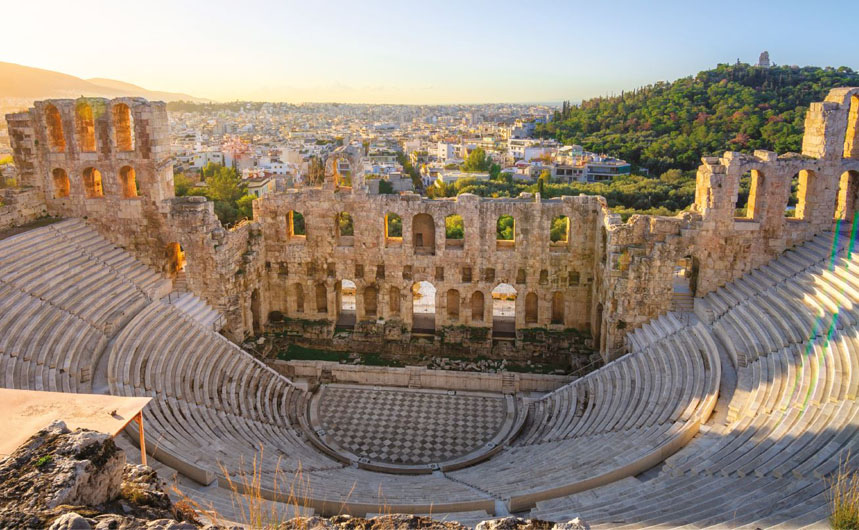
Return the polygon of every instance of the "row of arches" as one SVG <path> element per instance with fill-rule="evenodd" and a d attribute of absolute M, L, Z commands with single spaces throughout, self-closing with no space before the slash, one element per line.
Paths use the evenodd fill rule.
<path fill-rule="evenodd" d="M 413 333 L 434 333 L 436 328 L 437 302 L 443 300 L 445 319 L 450 324 L 464 323 L 466 314 L 470 315 L 470 323 L 481 325 L 491 321 L 494 335 L 515 337 L 517 291 L 513 286 L 503 283 L 497 285 L 489 294 L 491 302 L 491 317 L 487 316 L 486 294 L 478 289 L 466 297 L 459 289 L 449 289 L 440 298 L 436 287 L 429 281 L 414 282 L 411 288 Z M 371 319 L 382 316 L 380 309 L 381 296 L 387 296 L 387 316 L 392 319 L 401 317 L 401 302 L 403 293 L 399 287 L 389 286 L 385 292 L 375 285 L 368 285 L 359 291 L 354 281 L 342 278 L 335 286 L 337 326 L 343 328 L 353 327 L 357 321 L 359 296 L 361 303 L 361 319 Z M 329 314 L 329 290 L 325 283 L 318 282 L 309 287 L 299 282 L 287 287 L 288 312 L 297 316 L 313 317 L 313 312 L 323 316 Z M 554 325 L 564 325 L 566 312 L 564 292 L 556 291 L 551 293 L 549 306 L 551 314 L 549 322 Z M 537 325 L 540 321 L 540 307 L 538 294 L 532 291 L 525 294 L 524 313 L 524 325 Z"/>
<path fill-rule="evenodd" d="M 739 220 L 759 220 L 765 206 L 762 198 L 766 196 L 766 176 L 761 170 L 752 170 L 741 176 L 735 211 L 735 218 Z M 784 217 L 790 219 L 803 220 L 808 218 L 809 190 L 815 190 L 817 175 L 814 170 L 804 169 L 794 175 L 791 179 L 789 191 L 784 207 Z M 846 171 L 841 176 L 833 210 L 833 219 L 851 219 L 858 206 L 857 201 L 859 197 L 859 171 Z"/>
<path fill-rule="evenodd" d="M 434 254 L 436 247 L 436 226 L 433 217 L 426 213 L 418 213 L 412 219 L 412 244 L 417 254 Z M 466 231 L 463 219 L 459 214 L 451 214 L 444 218 L 445 234 L 445 247 L 462 247 Z M 402 243 L 403 235 L 403 220 L 398 214 L 389 212 L 384 217 L 382 225 L 386 246 L 396 246 Z M 351 239 L 355 233 L 355 226 L 352 214 L 348 212 L 338 212 L 334 219 L 334 234 L 338 239 L 338 244 L 348 246 L 352 243 Z M 499 246 L 515 246 L 515 219 L 509 215 L 500 215 L 496 223 L 496 240 Z M 550 228 L 549 240 L 552 245 L 564 245 L 569 242 L 570 230 L 570 219 L 566 216 L 560 215 L 553 218 Z M 307 229 L 304 215 L 300 212 L 292 210 L 287 213 L 287 238 L 292 239 L 306 239 Z"/>
<path fill-rule="evenodd" d="M 88 167 L 82 172 L 80 181 L 83 187 L 84 194 L 88 198 L 99 198 L 104 197 L 103 179 L 100 171 L 93 167 Z M 118 173 L 119 188 L 121 197 L 126 199 L 138 197 L 139 193 L 135 169 L 130 166 L 122 166 Z M 53 168 L 51 175 L 54 198 L 66 198 L 70 196 L 71 188 L 71 182 L 67 171 L 63 168 Z"/>
<path fill-rule="evenodd" d="M 75 104 L 74 125 L 74 135 L 77 140 L 78 148 L 81 152 L 95 152 L 97 147 L 95 125 L 95 117 L 92 105 L 85 100 L 80 100 Z M 135 147 L 134 122 L 131 110 L 126 103 L 115 103 L 111 109 L 115 149 L 121 151 L 134 151 Z M 52 152 L 65 152 L 67 147 L 66 134 L 64 130 L 62 117 L 58 108 L 52 104 L 47 104 L 44 109 L 44 114 L 49 147 Z"/>

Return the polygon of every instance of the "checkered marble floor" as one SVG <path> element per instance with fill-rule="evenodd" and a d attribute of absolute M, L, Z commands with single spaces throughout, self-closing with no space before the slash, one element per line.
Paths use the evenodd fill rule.
<path fill-rule="evenodd" d="M 386 388 L 382 389 L 327 386 L 322 391 L 319 404 L 319 417 L 323 430 L 343 448 L 360 457 L 389 464 L 414 465 L 442 462 L 467 454 L 486 445 L 501 428 L 506 416 L 506 403 L 503 397 L 488 397 L 464 394 L 451 395 L 441 392 Z"/>

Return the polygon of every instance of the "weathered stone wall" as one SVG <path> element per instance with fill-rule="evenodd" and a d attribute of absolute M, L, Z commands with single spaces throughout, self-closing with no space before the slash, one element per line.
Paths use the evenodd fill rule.
<path fill-rule="evenodd" d="M 0 189 L 0 230 L 12 227 L 17 227 L 36 220 L 47 215 L 47 209 L 40 190 L 32 188 L 11 188 L 7 189 Z"/>
<path fill-rule="evenodd" d="M 622 353 L 624 334 L 672 308 L 674 269 L 682 261 L 693 270 L 695 294 L 701 297 L 821 231 L 830 230 L 836 218 L 851 221 L 859 205 L 859 88 L 834 88 L 824 102 L 812 104 L 807 115 L 802 154 L 779 155 L 764 151 L 704 158 L 697 174 L 696 201 L 690 211 L 676 217 L 634 216 L 625 224 L 607 208 L 604 198 L 580 196 L 548 200 L 526 194 L 514 199 L 483 199 L 467 194 L 454 199 L 430 200 L 414 195 L 370 195 L 358 177 L 347 187 L 345 177 L 356 169 L 359 157 L 345 148 L 327 167 L 323 187 L 267 196 L 254 202 L 255 221 L 226 231 L 214 216 L 213 205 L 200 198 L 174 198 L 165 104 L 134 98 L 40 101 L 29 112 L 6 115 L 22 191 L 6 192 L 0 222 L 11 223 L 43 214 L 84 218 L 106 236 L 159 270 L 168 271 L 167 245 L 178 241 L 186 253 L 187 286 L 225 314 L 229 335 L 237 340 L 263 328 L 273 310 L 293 322 L 316 323 L 309 338 L 332 339 L 342 312 L 341 280 L 353 280 L 357 289 L 351 342 L 371 348 L 376 343 L 412 344 L 414 284 L 425 280 L 435 286 L 435 336 L 424 340 L 430 348 L 455 342 L 477 351 L 494 347 L 489 330 L 493 327 L 492 290 L 504 282 L 516 289 L 514 344 L 521 349 L 526 335 L 576 330 L 609 359 Z M 748 217 L 735 217 L 740 179 L 749 172 L 755 176 Z M 567 243 L 550 242 L 551 220 L 563 214 L 571 221 Z M 464 240 L 445 240 L 445 217 L 454 213 L 464 218 Z M 511 242 L 496 241 L 496 223 L 502 214 L 515 218 L 515 239 Z M 793 175 L 801 172 L 796 219 L 784 217 Z M 386 235 L 385 216 L 394 213 L 402 219 L 402 239 Z M 354 235 L 340 235 L 335 220 L 342 211 L 352 216 Z M 303 214 L 307 234 L 290 233 L 290 211 Z M 101 173 L 101 193 L 93 194 L 92 169 Z M 130 192 L 127 169 L 134 169 L 136 189 Z"/>
<path fill-rule="evenodd" d="M 392 367 L 347 365 L 326 361 L 274 361 L 271 366 L 286 377 L 312 380 L 316 382 L 347 383 L 369 385 L 430 388 L 452 390 L 502 392 L 550 392 L 574 380 L 573 376 L 523 373 L 483 373 L 428 369 L 420 366 Z M 506 387 L 504 381 L 506 374 L 509 378 Z"/>
<path fill-rule="evenodd" d="M 173 197 L 173 176 L 166 105 L 162 102 L 149 102 L 141 98 L 81 98 L 44 101 L 37 101 L 29 112 L 7 115 L 14 160 L 19 172 L 21 185 L 40 190 L 49 215 L 64 217 L 82 217 L 111 240 L 131 251 L 151 266 L 162 270 L 170 231 L 164 224 L 165 216 L 162 200 Z M 88 192 L 87 175 L 92 175 L 94 170 L 100 174 L 101 193 Z M 124 193 L 122 174 L 134 174 L 134 193 Z M 67 188 L 63 189 L 56 179 L 58 174 L 66 178 Z M 119 120 L 120 113 L 129 120 Z"/>
<path fill-rule="evenodd" d="M 546 200 L 526 194 L 516 199 L 483 199 L 467 194 L 448 200 L 428 200 L 415 195 L 368 195 L 352 190 L 312 189 L 265 197 L 255 202 L 255 218 L 260 223 L 265 247 L 266 273 L 263 307 L 297 318 L 338 320 L 341 305 L 340 282 L 348 279 L 356 284 L 356 320 L 400 321 L 409 329 L 413 324 L 412 286 L 421 281 L 430 282 L 435 288 L 435 329 L 450 326 L 492 327 L 492 290 L 504 282 L 516 290 L 516 328 L 539 327 L 557 330 L 572 328 L 589 331 L 591 320 L 591 294 L 594 272 L 594 225 L 601 209 L 599 198 L 585 196 Z M 569 240 L 563 244 L 550 242 L 550 223 L 557 216 L 566 216 L 570 223 Z M 515 221 L 515 241 L 496 241 L 496 223 L 501 215 L 511 215 Z M 464 240 L 445 239 L 445 218 L 450 215 L 461 215 L 465 229 Z M 385 218 L 392 213 L 402 218 L 402 238 L 386 237 Z M 289 212 L 299 212 L 304 218 L 307 235 L 289 235 Z M 354 229 L 353 236 L 340 236 L 335 220 L 342 211 L 352 216 Z M 536 313 L 526 311 L 526 302 L 530 293 L 537 297 Z M 552 312 L 553 296 L 557 307 L 563 299 L 562 319 Z M 472 306 L 476 291 L 483 295 L 483 304 Z M 416 244 L 417 234 L 423 239 L 423 246 Z M 315 296 L 324 288 L 324 300 Z M 369 298 L 377 299 L 375 312 Z M 390 299 L 394 287 L 397 300 Z M 415 219 L 423 225 L 414 228 Z"/>

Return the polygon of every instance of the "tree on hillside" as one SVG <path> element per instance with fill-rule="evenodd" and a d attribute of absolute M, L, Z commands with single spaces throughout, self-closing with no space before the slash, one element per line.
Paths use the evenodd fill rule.
<path fill-rule="evenodd" d="M 462 170 L 468 172 L 482 172 L 489 171 L 492 164 L 491 160 L 487 155 L 483 148 L 478 147 L 470 152 L 462 165 Z"/>

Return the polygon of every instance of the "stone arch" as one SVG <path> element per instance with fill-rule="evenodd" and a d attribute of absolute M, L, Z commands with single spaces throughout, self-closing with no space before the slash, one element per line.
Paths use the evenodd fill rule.
<path fill-rule="evenodd" d="M 138 196 L 138 191 L 135 170 L 130 166 L 124 166 L 120 169 L 119 173 L 121 189 L 122 198 L 134 198 Z"/>
<path fill-rule="evenodd" d="M 464 222 L 462 216 L 458 214 L 452 214 L 445 217 L 445 248 L 461 248 L 464 243 Z"/>
<path fill-rule="evenodd" d="M 81 152 L 96 152 L 95 128 L 93 110 L 91 105 L 85 100 L 80 100 L 76 103 L 75 116 L 75 126 L 77 142 Z"/>
<path fill-rule="evenodd" d="M 536 324 L 538 321 L 538 298 L 535 292 L 530 292 L 526 295 L 525 302 L 525 324 Z"/>
<path fill-rule="evenodd" d="M 484 322 L 485 306 L 485 298 L 482 291 L 475 291 L 471 297 L 471 318 L 472 322 Z"/>
<path fill-rule="evenodd" d="M 384 224 L 385 242 L 386 246 L 402 244 L 402 218 L 396 213 L 389 212 L 385 215 Z"/>
<path fill-rule="evenodd" d="M 259 335 L 262 333 L 261 306 L 261 302 L 259 289 L 254 289 L 251 296 L 251 308 L 252 324 L 251 328 L 253 331 L 254 335 Z"/>
<path fill-rule="evenodd" d="M 62 122 L 62 118 L 58 109 L 53 104 L 48 104 L 45 108 L 45 118 L 49 147 L 52 152 L 65 152 L 66 145 Z"/>
<path fill-rule="evenodd" d="M 435 252 L 435 227 L 433 218 L 429 214 L 423 213 L 419 213 L 414 216 L 412 222 L 413 244 L 415 253 L 433 255 Z"/>
<path fill-rule="evenodd" d="M 166 246 L 167 269 L 168 276 L 173 276 L 185 270 L 186 262 L 185 254 L 184 250 L 178 242 L 171 242 Z"/>
<path fill-rule="evenodd" d="M 553 218 L 550 228 L 550 243 L 556 245 L 565 245 L 569 243 L 570 223 L 569 217 L 564 215 L 560 215 Z"/>
<path fill-rule="evenodd" d="M 513 286 L 505 283 L 500 283 L 492 291 L 492 310 L 493 338 L 515 338 L 516 327 L 515 322 L 517 291 Z"/>
<path fill-rule="evenodd" d="M 376 317 L 378 314 L 378 289 L 373 285 L 365 286 L 363 293 L 364 315 L 368 317 Z"/>
<path fill-rule="evenodd" d="M 339 212 L 335 217 L 335 233 L 338 246 L 354 246 L 354 223 L 352 215 L 347 212 Z"/>
<path fill-rule="evenodd" d="M 62 168 L 55 168 L 52 172 L 52 180 L 53 184 L 54 198 L 64 198 L 69 197 L 70 191 L 70 181 L 67 172 Z"/>
<path fill-rule="evenodd" d="M 304 288 L 300 283 L 296 283 L 291 286 L 289 296 L 293 301 L 292 308 L 295 313 L 304 313 L 305 309 Z"/>
<path fill-rule="evenodd" d="M 844 149 L 844 158 L 859 158 L 859 94 L 852 94 L 846 130 Z"/>
<path fill-rule="evenodd" d="M 552 296 L 551 317 L 551 323 L 561 325 L 565 323 L 565 300 L 563 292 L 559 291 L 555 291 Z"/>
<path fill-rule="evenodd" d="M 356 321 L 356 304 L 357 286 L 352 280 L 346 279 L 341 279 L 336 286 L 337 316 L 336 327 L 349 329 L 354 328 Z"/>
<path fill-rule="evenodd" d="M 296 238 L 297 239 L 302 239 L 306 238 L 306 225 L 304 216 L 299 212 L 292 210 L 290 210 L 287 215 L 287 234 L 290 239 Z"/>
<path fill-rule="evenodd" d="M 594 342 L 594 346 L 597 350 L 602 351 L 603 341 L 602 327 L 603 317 L 603 312 L 604 308 L 602 303 L 598 303 L 596 307 L 594 318 L 594 327 L 593 332 Z"/>
<path fill-rule="evenodd" d="M 118 103 L 112 108 L 115 140 L 117 150 L 122 151 L 132 151 L 135 149 L 134 144 L 134 134 L 133 119 L 131 110 L 127 104 L 123 103 Z"/>
<path fill-rule="evenodd" d="M 792 177 L 789 190 L 789 194 L 785 208 L 785 217 L 800 220 L 805 219 L 809 212 L 808 207 L 809 190 L 813 190 L 815 185 L 816 178 L 816 174 L 813 170 L 804 169 Z"/>
<path fill-rule="evenodd" d="M 859 172 L 851 170 L 843 173 L 840 178 L 839 187 L 836 199 L 836 203 L 834 219 L 839 220 L 844 220 L 851 223 L 859 205 L 859 176 Z"/>
<path fill-rule="evenodd" d="M 460 294 L 458 290 L 454 289 L 449 289 L 446 294 L 446 312 L 449 319 L 453 321 L 458 321 L 460 314 Z"/>
<path fill-rule="evenodd" d="M 737 200 L 735 204 L 734 217 L 739 220 L 755 220 L 758 215 L 763 211 L 763 205 L 759 203 L 765 195 L 763 192 L 765 181 L 764 173 L 759 170 L 752 170 L 742 175 L 739 182 Z"/>
<path fill-rule="evenodd" d="M 434 285 L 427 281 L 421 281 L 413 284 L 412 288 L 413 306 L 413 320 L 412 331 L 415 333 L 427 333 L 431 334 L 435 332 L 435 322 L 436 306 L 435 302 L 436 294 L 436 289 Z"/>
<path fill-rule="evenodd" d="M 317 313 L 328 313 L 327 292 L 326 287 L 324 283 L 317 283 L 315 287 L 315 304 Z"/>
<path fill-rule="evenodd" d="M 97 169 L 90 167 L 83 170 L 83 180 L 85 192 L 87 198 L 99 198 L 104 196 L 101 173 Z"/>
<path fill-rule="evenodd" d="M 389 317 L 394 318 L 399 318 L 401 309 L 400 308 L 400 298 L 401 296 L 400 289 L 392 285 L 389 290 Z"/>
<path fill-rule="evenodd" d="M 505 214 L 498 217 L 496 224 L 496 248 L 512 248 L 515 244 L 515 220 L 513 216 Z"/>

